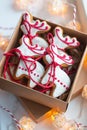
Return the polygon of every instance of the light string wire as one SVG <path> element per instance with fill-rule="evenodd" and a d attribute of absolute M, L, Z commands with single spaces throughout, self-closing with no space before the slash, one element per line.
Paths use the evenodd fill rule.
<path fill-rule="evenodd" d="M 80 127 L 82 127 L 86 129 L 87 129 L 87 126 L 82 124 L 83 123 L 77 123 L 75 120 L 75 123 L 78 129 L 79 130 Z"/>
<path fill-rule="evenodd" d="M 76 16 L 77 10 L 75 5 L 71 3 L 67 2 L 64 2 L 64 4 L 71 6 L 73 9 L 73 29 L 76 30 Z"/>
<path fill-rule="evenodd" d="M 0 104 L 0 108 L 6 112 L 8 113 L 15 123 L 18 129 L 18 130 L 22 130 L 22 127 L 14 116 L 10 111 L 10 110 L 5 107 L 1 105 Z"/>
<path fill-rule="evenodd" d="M 6 27 L 0 26 L 0 30 L 6 30 L 4 31 L 9 30 L 14 30 L 16 28 L 14 27 Z"/>

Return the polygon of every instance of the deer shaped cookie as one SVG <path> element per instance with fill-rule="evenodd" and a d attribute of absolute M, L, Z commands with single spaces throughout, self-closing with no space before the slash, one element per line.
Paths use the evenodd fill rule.
<path fill-rule="evenodd" d="M 33 18 L 29 13 L 25 13 L 23 16 L 23 21 L 21 27 L 22 32 L 27 35 L 28 35 L 28 36 L 30 40 L 30 44 L 33 45 L 37 44 L 42 47 L 46 47 L 44 48 L 48 47 L 48 44 L 45 39 L 44 39 L 39 36 L 38 35 L 42 33 L 46 32 L 50 30 L 50 26 L 44 21 L 41 22 L 40 20 L 33 20 Z"/>
<path fill-rule="evenodd" d="M 59 47 L 57 48 L 63 49 L 68 48 L 72 49 L 70 48 L 75 48 L 79 46 L 80 44 L 75 37 L 71 38 L 70 36 L 65 36 L 64 38 L 63 34 L 63 30 L 59 27 L 56 27 L 54 31 L 55 36 L 54 37 L 54 43 Z"/>
<path fill-rule="evenodd" d="M 49 64 L 45 74 L 43 78 L 42 79 L 41 83 L 45 85 L 47 85 L 51 83 L 53 84 L 53 88 L 51 93 L 50 93 L 53 97 L 57 97 L 64 93 L 70 86 L 70 82 L 71 82 L 69 77 L 61 68 L 61 66 L 65 66 L 72 65 L 74 62 L 71 56 L 67 56 L 69 55 L 65 53 L 64 48 L 66 48 L 65 44 L 64 47 L 62 44 L 61 47 L 59 41 L 58 44 L 56 39 L 55 41 L 55 35 L 53 38 L 52 34 L 49 34 L 48 40 L 49 40 L 50 45 L 47 50 L 48 50 L 48 54 L 46 55 L 44 59 L 46 60 L 43 60 L 47 63 L 45 64 Z M 60 43 L 63 44 L 63 43 L 64 42 Z M 69 46 L 69 44 L 66 45 Z M 51 41 L 50 39 L 51 36 Z"/>
<path fill-rule="evenodd" d="M 16 54 L 20 57 L 20 61 L 18 65 L 17 70 L 15 74 L 15 78 L 19 79 L 25 77 L 27 77 L 29 79 L 28 86 L 31 86 L 29 87 L 34 88 L 36 85 L 37 84 L 39 83 L 41 78 L 43 75 L 45 71 L 45 70 L 42 64 L 40 63 L 36 60 L 38 56 L 38 58 L 41 56 L 43 56 L 46 50 L 45 48 L 44 50 L 44 48 L 37 45 L 31 45 L 28 37 L 24 35 L 23 34 L 22 40 L 22 44 L 16 49 L 19 50 L 20 53 L 18 53 Z"/>

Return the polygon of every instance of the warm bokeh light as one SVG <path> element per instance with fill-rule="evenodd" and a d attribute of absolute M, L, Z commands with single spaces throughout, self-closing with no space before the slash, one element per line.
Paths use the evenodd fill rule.
<path fill-rule="evenodd" d="M 19 122 L 21 125 L 23 130 L 33 130 L 34 129 L 36 125 L 35 122 L 33 122 L 29 117 L 25 117 L 25 116 L 21 118 Z"/>
<path fill-rule="evenodd" d="M 54 115 L 58 114 L 59 112 L 59 110 L 55 108 L 53 109 L 52 109 L 46 113 L 45 112 L 44 119 L 51 117 L 52 121 L 54 120 Z"/>
<path fill-rule="evenodd" d="M 0 37 L 0 50 L 1 48 L 4 52 L 6 48 L 7 48 L 9 41 L 8 39 L 1 36 Z"/>
<path fill-rule="evenodd" d="M 86 53 L 83 64 L 84 69 L 87 69 L 87 53 Z"/>
<path fill-rule="evenodd" d="M 23 10 L 28 9 L 29 4 L 29 0 L 15 0 L 14 2 L 15 8 L 19 10 Z M 31 1 L 32 0 L 30 0 L 30 1 Z"/>
<path fill-rule="evenodd" d="M 66 26 L 66 27 L 80 31 L 81 31 L 81 26 L 79 22 L 77 21 L 76 21 L 74 26 L 73 21 L 73 20 L 69 22 Z"/>
<path fill-rule="evenodd" d="M 57 128 L 62 128 L 62 126 L 64 126 L 66 122 L 66 119 L 64 113 L 61 112 L 61 113 L 56 114 L 51 116 L 53 120 L 53 125 Z"/>
<path fill-rule="evenodd" d="M 51 3 L 50 1 L 48 5 L 48 9 L 50 13 L 51 14 L 56 15 L 61 14 L 65 14 L 67 10 L 67 5 L 65 4 L 64 3 L 62 0 L 53 0 Z"/>
<path fill-rule="evenodd" d="M 86 84 L 83 88 L 82 93 L 82 97 L 86 99 L 87 99 L 87 86 Z"/>
<path fill-rule="evenodd" d="M 58 112 L 56 113 L 55 113 L 52 115 L 51 116 L 53 123 L 54 127 L 58 129 L 59 130 L 83 130 L 83 127 L 82 126 L 78 124 L 77 126 L 77 123 L 73 120 L 68 120 L 63 112 Z"/>

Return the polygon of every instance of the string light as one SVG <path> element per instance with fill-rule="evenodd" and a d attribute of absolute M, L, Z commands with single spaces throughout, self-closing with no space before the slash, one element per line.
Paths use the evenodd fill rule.
<path fill-rule="evenodd" d="M 9 40 L 8 39 L 1 36 L 0 37 L 0 47 L 4 52 L 7 47 L 9 42 Z"/>
<path fill-rule="evenodd" d="M 20 10 L 24 10 L 28 9 L 29 3 L 31 0 L 15 0 L 14 3 L 16 9 Z"/>
<path fill-rule="evenodd" d="M 86 99 L 87 99 L 87 85 L 84 85 L 82 92 L 82 97 Z"/>
<path fill-rule="evenodd" d="M 75 30 L 81 31 L 81 26 L 79 22 L 77 21 L 75 21 Z M 74 20 L 71 21 L 65 26 L 68 27 L 72 29 L 74 28 L 73 21 Z"/>
<path fill-rule="evenodd" d="M 22 130 L 33 130 L 35 127 L 36 125 L 29 117 L 25 117 L 25 116 L 21 118 L 19 122 L 22 127 Z"/>
<path fill-rule="evenodd" d="M 87 55 L 86 53 L 83 64 L 84 69 L 87 69 Z"/>
<path fill-rule="evenodd" d="M 59 113 L 57 114 L 51 116 L 51 117 L 53 121 L 53 125 L 57 128 L 62 128 L 62 126 L 64 126 L 66 122 L 66 117 L 65 119 L 64 113 Z"/>
<path fill-rule="evenodd" d="M 67 6 L 64 4 L 65 0 L 63 3 L 63 0 L 54 0 L 50 2 L 49 1 L 48 8 L 50 13 L 55 15 L 60 14 L 64 14 L 67 10 Z"/>
<path fill-rule="evenodd" d="M 1 105 L 0 104 L 0 109 L 1 109 L 8 113 L 15 123 L 18 129 L 18 130 L 22 130 L 22 128 L 18 121 L 17 120 L 14 116 L 12 112 L 11 114 L 11 111 L 5 107 Z"/>
<path fill-rule="evenodd" d="M 60 129 L 65 130 L 84 130 L 82 125 L 81 124 L 77 124 L 75 121 L 66 119 L 65 114 L 62 112 L 57 112 L 59 113 L 55 113 L 52 115 L 51 116 L 53 123 L 53 124 L 56 128 L 60 130 Z"/>

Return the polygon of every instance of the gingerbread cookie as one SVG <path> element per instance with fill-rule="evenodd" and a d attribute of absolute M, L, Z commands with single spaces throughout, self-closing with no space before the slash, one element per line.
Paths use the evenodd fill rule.
<path fill-rule="evenodd" d="M 15 76 L 17 79 L 24 78 L 22 77 L 27 77 L 29 79 L 28 86 L 32 87 L 31 88 L 35 87 L 38 83 L 39 81 L 40 83 L 41 78 L 43 75 L 45 71 L 45 70 L 42 64 L 38 62 L 36 57 L 40 57 L 43 56 L 44 52 L 45 54 L 45 49 L 37 45 L 35 45 L 31 46 L 30 43 L 29 38 L 24 35 L 22 38 L 22 44 L 16 49 L 21 53 L 17 53 L 19 57 L 21 57 L 19 62 Z"/>
<path fill-rule="evenodd" d="M 68 88 L 69 90 L 70 83 L 70 79 L 68 75 L 62 70 L 60 66 L 65 64 L 65 65 L 69 64 L 67 65 L 72 65 L 73 63 L 73 59 L 64 52 L 61 52 L 63 51 L 57 49 L 57 47 L 54 43 L 50 45 L 48 51 L 48 53 L 45 57 L 46 62 L 50 65 L 49 66 L 43 78 L 42 79 L 41 83 L 45 85 L 50 84 L 50 82 L 51 82 L 53 86 L 52 90 L 50 94 L 54 97 L 57 97 L 64 93 Z"/>
<path fill-rule="evenodd" d="M 28 35 L 28 36 L 30 40 L 31 45 L 33 45 L 37 44 L 42 47 L 46 47 L 44 48 L 48 47 L 48 45 L 47 41 L 39 36 L 39 34 L 46 32 L 50 30 L 50 26 L 44 21 L 41 22 L 40 20 L 33 20 L 33 18 L 29 13 L 25 13 L 23 16 L 23 21 L 21 26 L 21 30 L 22 30 L 24 34 Z"/>
<path fill-rule="evenodd" d="M 58 47 L 58 48 L 62 49 L 71 48 L 75 48 L 79 46 L 80 44 L 75 37 L 71 38 L 70 36 L 65 36 L 64 38 L 63 34 L 63 30 L 59 27 L 56 27 L 54 31 L 55 35 L 54 38 L 54 42 Z"/>

